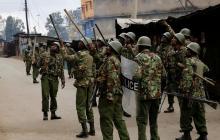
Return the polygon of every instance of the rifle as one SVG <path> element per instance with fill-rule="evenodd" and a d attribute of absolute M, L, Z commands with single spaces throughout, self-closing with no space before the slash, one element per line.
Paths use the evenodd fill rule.
<path fill-rule="evenodd" d="M 190 100 L 194 102 L 206 103 L 207 104 L 211 107 L 216 110 L 218 105 L 218 103 L 214 101 L 208 100 L 204 98 L 192 97 L 190 97 L 186 95 L 175 92 L 170 93 L 166 92 L 163 92 L 163 94 L 167 95 L 171 95 L 176 96 L 176 97 Z"/>
<path fill-rule="evenodd" d="M 96 81 L 94 84 L 94 85 L 91 98 L 90 97 L 89 104 L 89 110 L 91 110 L 93 102 L 93 98 L 96 96 L 99 89 Z"/>
<path fill-rule="evenodd" d="M 215 84 L 213 80 L 209 78 L 204 77 L 200 75 L 199 74 L 194 72 L 194 75 L 201 79 L 207 83 L 213 86 L 215 86 Z"/>
<path fill-rule="evenodd" d="M 81 35 L 83 37 L 87 44 L 89 44 L 86 38 L 80 30 L 70 15 L 66 9 L 64 9 L 64 11 L 69 19 L 73 24 Z"/>
<path fill-rule="evenodd" d="M 60 45 L 63 46 L 63 42 L 60 37 L 60 35 L 59 35 L 54 22 L 52 15 L 49 15 L 51 22 L 55 30 L 55 32 L 58 38 Z"/>

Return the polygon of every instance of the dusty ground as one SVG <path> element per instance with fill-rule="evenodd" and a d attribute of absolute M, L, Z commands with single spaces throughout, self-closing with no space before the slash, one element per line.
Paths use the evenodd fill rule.
<path fill-rule="evenodd" d="M 40 84 L 32 84 L 32 76 L 25 76 L 25 70 L 24 63 L 20 60 L 4 58 L 0 58 L 0 140 L 76 140 L 75 136 L 80 130 L 80 126 L 78 122 L 75 107 L 75 93 L 76 89 L 72 86 L 73 80 L 67 79 L 66 89 L 61 90 L 60 88 L 58 95 L 58 114 L 62 116 L 62 120 L 54 121 L 42 121 L 41 104 L 41 91 Z M 179 109 L 176 102 L 175 113 L 169 114 L 160 113 L 159 118 L 159 133 L 162 140 L 174 140 L 176 136 L 179 136 Z M 206 106 L 207 114 L 207 121 L 209 133 L 209 140 L 218 140 L 220 135 L 220 109 L 216 110 L 211 109 L 210 107 Z M 130 136 L 132 140 L 137 140 L 137 129 L 135 121 L 135 118 L 125 118 Z M 99 126 L 99 115 L 96 107 L 94 110 L 96 127 L 97 132 L 95 137 L 89 137 L 88 140 L 101 140 L 102 137 Z M 118 136 L 117 131 L 114 131 L 114 139 L 119 140 Z M 192 133 L 194 140 L 197 136 L 196 131 L 194 129 Z M 166 107 L 166 102 L 164 106 L 163 111 Z"/>

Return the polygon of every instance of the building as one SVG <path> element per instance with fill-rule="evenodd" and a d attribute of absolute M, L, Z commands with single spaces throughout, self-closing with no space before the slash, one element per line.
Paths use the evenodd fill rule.
<path fill-rule="evenodd" d="M 81 4 L 82 16 L 82 20 L 83 18 L 82 23 L 83 29 L 85 36 L 92 38 L 93 36 L 93 31 L 92 27 L 93 28 L 95 23 L 94 20 L 94 0 L 81 0 Z"/>
<path fill-rule="evenodd" d="M 9 52 L 13 52 L 13 55 L 20 56 L 24 55 L 23 54 L 23 51 L 26 47 L 27 49 L 28 43 L 28 37 L 30 38 L 29 43 L 34 43 L 36 40 L 36 44 L 43 43 L 47 43 L 49 41 L 58 41 L 58 38 L 51 37 L 47 36 L 44 36 L 40 34 L 29 34 L 29 37 L 26 33 L 22 32 L 23 33 L 18 33 L 14 35 L 14 40 L 9 43 L 13 44 L 13 46 L 7 49 L 11 51 Z"/>
<path fill-rule="evenodd" d="M 92 37 L 92 28 L 96 22 L 97 26 L 98 25 L 106 38 L 115 37 L 115 18 L 131 18 L 134 13 L 137 13 L 137 18 L 152 19 L 165 19 L 169 16 L 175 17 L 179 17 L 190 13 L 196 10 L 205 8 L 220 3 L 220 0 L 165 0 L 167 1 L 161 0 L 81 0 L 82 8 L 82 15 L 84 23 L 84 31 L 87 36 Z M 137 9 L 136 5 L 137 3 Z"/>

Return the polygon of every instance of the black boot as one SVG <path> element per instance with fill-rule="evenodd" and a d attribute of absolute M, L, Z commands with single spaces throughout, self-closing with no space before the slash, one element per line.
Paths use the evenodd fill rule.
<path fill-rule="evenodd" d="M 173 104 L 170 104 L 168 108 L 166 108 L 168 109 L 163 112 L 165 113 L 170 113 L 174 112 L 174 109 Z"/>
<path fill-rule="evenodd" d="M 82 132 L 81 132 L 77 135 L 76 136 L 76 137 L 81 138 L 87 138 L 88 137 L 88 133 L 87 124 L 85 123 L 81 123 L 82 127 Z"/>
<path fill-rule="evenodd" d="M 184 132 L 184 134 L 180 137 L 175 139 L 178 140 L 192 140 L 190 133 L 191 132 Z"/>
<path fill-rule="evenodd" d="M 123 115 L 126 117 L 130 117 L 132 116 L 128 113 L 124 111 L 123 110 Z"/>
<path fill-rule="evenodd" d="M 90 130 L 88 134 L 92 136 L 95 136 L 95 131 L 94 122 L 89 122 L 90 126 Z"/>
<path fill-rule="evenodd" d="M 43 114 L 43 118 L 44 122 L 46 120 L 48 120 L 48 114 L 49 113 L 45 112 Z"/>
<path fill-rule="evenodd" d="M 195 139 L 198 140 L 208 140 L 207 135 L 208 134 L 200 134 L 199 138 Z"/>
<path fill-rule="evenodd" d="M 51 120 L 61 119 L 61 117 L 57 116 L 55 112 L 51 112 Z"/>
<path fill-rule="evenodd" d="M 35 79 L 34 78 L 33 83 L 40 83 Z"/>
<path fill-rule="evenodd" d="M 97 107 L 97 105 L 96 96 L 94 96 L 92 100 L 92 107 Z"/>

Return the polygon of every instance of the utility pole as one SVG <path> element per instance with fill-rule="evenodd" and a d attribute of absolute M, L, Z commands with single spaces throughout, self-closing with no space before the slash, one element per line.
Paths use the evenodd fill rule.
<path fill-rule="evenodd" d="M 28 11 L 27 4 L 27 0 L 25 0 L 25 11 L 26 19 L 27 31 L 28 39 L 29 37 L 29 30 L 28 17 Z"/>
<path fill-rule="evenodd" d="M 138 8 L 138 0 L 134 0 L 134 10 L 132 16 L 132 18 L 136 19 L 137 18 Z"/>

